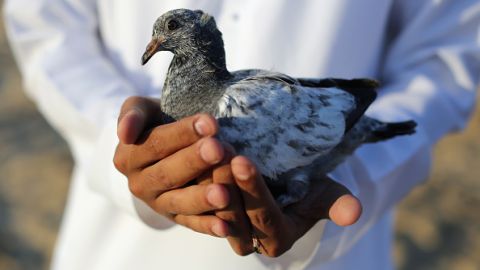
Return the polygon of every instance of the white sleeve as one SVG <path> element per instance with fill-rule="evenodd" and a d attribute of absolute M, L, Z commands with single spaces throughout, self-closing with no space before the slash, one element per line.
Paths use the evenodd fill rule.
<path fill-rule="evenodd" d="M 114 66 L 104 52 L 99 34 L 95 0 L 34 0 L 10 0 L 5 2 L 4 13 L 9 39 L 21 72 L 26 92 L 34 101 L 52 126 L 61 133 L 73 150 L 76 166 L 88 172 L 88 185 L 93 189 L 127 212 L 142 219 L 152 226 L 160 228 L 164 220 L 144 206 L 129 193 L 126 178 L 116 171 L 112 163 L 113 152 L 117 143 L 116 132 L 116 121 L 121 104 L 129 96 L 143 94 L 133 88 Z"/>
<path fill-rule="evenodd" d="M 418 123 L 416 135 L 400 137 L 384 142 L 363 146 L 350 158 L 333 172 L 332 176 L 347 186 L 362 201 L 364 208 L 363 215 L 356 225 L 345 228 L 339 228 L 329 222 L 322 237 L 328 244 L 324 242 L 323 247 L 328 246 L 323 258 L 328 259 L 339 256 L 349 249 L 363 234 L 418 184 L 425 180 L 428 176 L 430 168 L 432 149 L 436 142 L 448 133 L 460 129 L 465 126 L 474 106 L 480 73 L 480 2 L 471 0 L 418 1 L 397 0 L 392 8 L 391 26 L 388 30 L 390 34 L 382 67 L 383 74 L 380 79 L 383 85 L 379 92 L 379 96 L 368 111 L 367 115 L 386 121 L 400 121 L 412 119 Z"/>

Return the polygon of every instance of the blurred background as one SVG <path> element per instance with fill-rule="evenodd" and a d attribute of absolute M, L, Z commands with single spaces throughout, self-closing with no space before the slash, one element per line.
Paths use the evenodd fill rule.
<path fill-rule="evenodd" d="M 2 18 L 0 18 L 0 269 L 12 270 L 21 269 L 47 269 L 59 227 L 68 189 L 72 161 L 66 145 L 62 138 L 50 127 L 23 93 L 20 77 L 10 52 L 5 35 Z M 480 151 L 480 110 L 477 109 L 464 133 L 452 135 L 440 142 L 435 151 L 433 173 L 425 184 L 415 189 L 400 205 L 397 212 L 397 226 L 394 256 L 399 269 L 480 269 Z"/>

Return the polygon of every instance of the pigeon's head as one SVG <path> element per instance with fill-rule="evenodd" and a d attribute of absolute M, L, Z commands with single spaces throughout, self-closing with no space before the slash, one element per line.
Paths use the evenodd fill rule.
<path fill-rule="evenodd" d="M 187 55 L 209 51 L 207 47 L 216 47 L 220 46 L 223 50 L 223 42 L 221 37 L 221 33 L 217 28 L 214 18 L 200 10 L 177 9 L 169 11 L 158 18 L 154 24 L 153 28 L 152 39 L 142 57 L 142 65 L 146 64 L 153 55 L 159 51 L 170 51 L 177 55 Z"/>

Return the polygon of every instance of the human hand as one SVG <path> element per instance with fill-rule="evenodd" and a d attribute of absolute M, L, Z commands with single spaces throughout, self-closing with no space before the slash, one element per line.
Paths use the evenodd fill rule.
<path fill-rule="evenodd" d="M 198 115 L 184 119 L 174 123 L 161 126 L 161 113 L 158 100 L 138 97 L 128 98 L 122 107 L 118 125 L 118 134 L 120 141 L 114 159 L 116 168 L 127 176 L 132 193 L 147 203 L 154 210 L 179 224 L 201 233 L 223 237 L 227 236 L 232 247 L 237 254 L 245 255 L 253 252 L 251 234 L 252 226 L 262 245 L 261 252 L 268 256 L 277 256 L 288 250 L 295 241 L 320 219 L 328 218 L 340 225 L 348 225 L 355 222 L 362 211 L 358 201 L 343 187 L 330 180 L 322 185 L 314 185 L 311 194 L 301 202 L 291 206 L 283 211 L 279 209 L 262 179 L 257 173 L 253 164 L 244 157 L 237 157 L 229 164 L 231 157 L 219 142 L 210 137 L 217 133 L 218 127 L 214 119 L 207 115 Z M 185 186 L 195 176 L 200 184 Z M 249 172 L 249 178 L 245 181 L 238 180 L 245 177 L 242 170 Z M 208 154 L 215 158 L 209 162 Z M 199 141 L 207 141 L 204 145 Z M 237 187 L 241 189 L 241 197 Z M 216 216 L 210 214 L 215 211 Z"/>
<path fill-rule="evenodd" d="M 322 219 L 328 219 L 341 226 L 347 226 L 355 223 L 359 218 L 362 211 L 361 204 L 357 198 L 353 196 L 347 188 L 327 177 L 311 182 L 311 189 L 306 198 L 299 202 L 289 206 L 284 209 L 280 209 L 253 163 L 245 157 L 237 156 L 231 162 L 231 172 L 234 180 L 241 192 L 245 212 L 251 225 L 247 226 L 240 224 L 236 226 L 237 236 L 228 238 L 232 247 L 237 254 L 246 255 L 254 252 L 252 241 L 252 234 L 259 239 L 259 251 L 263 254 L 270 257 L 277 257 L 288 251 L 297 240 L 301 237 L 318 221 Z M 232 200 L 229 207 L 237 203 Z M 217 211 L 225 216 L 224 211 Z M 223 216 L 223 220 L 230 220 Z"/>
<path fill-rule="evenodd" d="M 217 183 L 205 183 L 201 185 L 188 185 L 191 180 L 209 172 L 212 167 L 221 163 L 225 155 L 224 149 L 220 142 L 212 137 L 218 130 L 218 126 L 214 118 L 205 114 L 195 115 L 170 124 L 161 125 L 161 111 L 158 100 L 140 97 L 131 97 L 125 101 L 122 107 L 118 122 L 118 136 L 120 141 L 117 147 L 114 159 L 114 163 L 117 169 L 127 177 L 130 191 L 137 197 L 142 200 L 158 213 L 179 224 L 199 232 L 221 237 L 225 237 L 229 233 L 227 223 L 214 215 L 203 215 L 211 211 L 225 208 L 229 202 L 229 195 L 226 187 Z"/>

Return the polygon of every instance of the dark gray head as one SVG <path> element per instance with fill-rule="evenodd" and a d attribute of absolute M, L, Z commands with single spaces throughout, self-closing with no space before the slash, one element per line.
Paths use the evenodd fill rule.
<path fill-rule="evenodd" d="M 142 65 L 146 64 L 153 55 L 159 51 L 170 51 L 177 55 L 188 56 L 192 54 L 203 53 L 215 53 L 216 49 L 222 51 L 217 53 L 224 54 L 223 49 L 223 42 L 221 37 L 221 33 L 217 28 L 214 18 L 200 10 L 177 9 L 169 11 L 158 18 L 153 27 L 152 41 L 148 45 L 146 51 L 142 57 Z"/>

